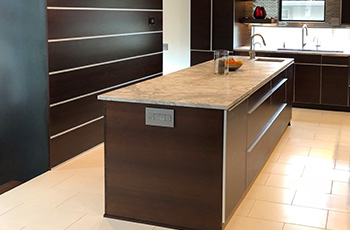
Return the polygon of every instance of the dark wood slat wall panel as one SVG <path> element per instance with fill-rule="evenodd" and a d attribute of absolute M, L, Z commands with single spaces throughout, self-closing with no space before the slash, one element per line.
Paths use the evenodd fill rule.
<path fill-rule="evenodd" d="M 79 40 L 74 40 L 66 42 L 59 42 L 49 43 L 49 71 L 51 72 L 87 65 L 99 63 L 130 57 L 162 51 L 162 33 L 156 34 L 148 34 L 128 36 L 103 38 Z"/>
<path fill-rule="evenodd" d="M 106 35 L 128 33 L 139 32 L 158 31 L 162 31 L 162 12 L 139 12 L 121 11 L 81 10 L 48 10 L 48 21 L 49 25 L 48 32 L 48 38 L 53 39 L 79 37 L 89 36 Z M 148 26 L 149 18 L 155 18 L 156 22 L 153 26 Z"/>
<path fill-rule="evenodd" d="M 134 56 L 146 55 L 162 51 L 162 0 L 48 0 L 48 39 L 67 39 L 63 41 L 49 41 L 48 45 L 49 57 L 49 78 L 50 100 L 51 104 L 63 102 L 50 108 L 50 132 L 51 136 L 64 132 L 66 133 L 52 139 L 50 149 L 51 167 L 56 165 L 90 148 L 103 141 L 102 121 L 86 125 L 83 125 L 103 116 L 103 103 L 97 100 L 97 95 L 107 91 L 106 89 L 113 87 L 114 89 L 121 84 L 149 76 L 159 76 L 162 71 L 162 54 L 136 58 Z M 124 58 L 132 58 L 129 60 L 121 61 L 108 64 L 96 65 L 104 62 L 115 61 Z M 156 18 L 156 25 L 149 26 L 149 18 Z M 156 32 L 156 33 L 133 35 L 127 33 L 144 32 Z M 52 74 L 54 71 L 66 70 L 65 72 Z M 93 65 L 87 68 L 82 67 L 87 65 Z M 81 68 L 71 71 L 70 68 Z M 49 7 L 63 7 L 58 9 Z M 106 10 L 101 8 L 114 8 Z M 115 36 L 104 36 L 105 35 L 117 35 Z M 103 36 L 98 38 L 93 36 Z"/>
<path fill-rule="evenodd" d="M 153 74 L 162 72 L 162 54 L 152 56 L 139 58 L 127 61 L 104 65 L 75 71 L 67 72 L 50 76 L 50 103 L 55 103 L 86 94 L 107 88 L 116 85 L 143 77 L 149 76 Z"/>
<path fill-rule="evenodd" d="M 163 8 L 162 4 L 162 0 L 97 0 L 99 1 L 93 0 L 47 0 L 47 5 L 49 6 L 62 7 L 98 7 L 105 8 L 103 7 L 110 8 L 125 8 L 146 9 L 161 9 Z"/>
<path fill-rule="evenodd" d="M 66 103 L 57 106 L 51 107 L 50 112 L 50 118 L 51 122 L 50 135 L 55 135 L 59 133 L 79 125 L 97 118 L 103 116 L 103 102 L 96 99 L 99 94 L 96 94 Z"/>
<path fill-rule="evenodd" d="M 50 146 L 50 163 L 51 167 L 55 166 L 75 156 L 79 153 L 81 153 L 97 145 L 98 144 L 103 142 L 104 119 L 100 120 L 92 123 L 60 136 L 53 139 L 51 139 Z"/>

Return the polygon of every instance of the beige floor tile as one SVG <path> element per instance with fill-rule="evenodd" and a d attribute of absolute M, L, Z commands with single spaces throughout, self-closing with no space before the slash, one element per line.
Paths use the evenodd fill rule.
<path fill-rule="evenodd" d="M 248 216 L 250 211 L 253 206 L 255 202 L 255 200 L 251 200 L 245 197 L 235 212 L 234 215 L 241 216 Z"/>
<path fill-rule="evenodd" d="M 291 154 L 281 154 L 278 160 L 278 163 L 282 163 L 295 165 L 302 166 L 316 167 L 323 168 L 334 168 L 335 162 L 335 160 L 333 159 L 322 158 L 306 156 L 303 156 Z"/>
<path fill-rule="evenodd" d="M 88 214 L 83 217 L 73 224 L 68 228 L 65 230 L 153 230 L 155 226 L 141 224 L 130 222 L 113 219 L 108 218 L 104 218 L 100 215 L 90 215 Z"/>
<path fill-rule="evenodd" d="M 339 212 L 329 211 L 329 213 L 327 225 L 327 229 L 334 230 L 350 230 L 350 214 L 348 213 L 343 213 Z"/>
<path fill-rule="evenodd" d="M 313 128 L 317 129 L 319 126 L 319 122 L 310 122 L 297 120 L 293 120 L 291 123 L 293 127 L 300 127 L 305 128 L 305 127 L 309 128 Z"/>
<path fill-rule="evenodd" d="M 283 229 L 284 230 L 320 230 L 319 228 L 315 228 L 298 225 L 286 224 L 285 225 Z"/>
<path fill-rule="evenodd" d="M 10 192 L 0 195 L 0 216 L 6 212 L 7 212 L 16 207 L 22 204 L 23 203 L 21 200 L 17 199 L 17 197 L 12 195 L 12 193 L 8 193 Z"/>
<path fill-rule="evenodd" d="M 322 132 L 319 132 L 318 134 L 317 132 L 314 139 L 316 140 L 327 141 L 332 141 L 337 142 L 341 139 L 339 135 L 337 134 L 330 134 L 328 133 L 326 134 Z"/>
<path fill-rule="evenodd" d="M 350 152 L 350 143 L 339 143 L 337 149 L 340 151 L 345 151 Z"/>
<path fill-rule="evenodd" d="M 272 186 L 276 187 L 293 189 L 311 191 L 315 191 L 325 193 L 330 193 L 331 191 L 332 185 L 332 181 L 329 180 L 329 181 L 322 179 L 307 178 L 288 176 L 272 174 L 271 174 L 266 183 L 264 184 L 267 186 Z"/>
<path fill-rule="evenodd" d="M 304 166 L 291 165 L 287 164 L 279 163 L 272 163 L 268 162 L 262 170 L 262 172 L 268 173 L 285 175 L 296 176 L 301 176 L 303 172 L 304 168 Z"/>
<path fill-rule="evenodd" d="M 0 229 L 3 230 L 20 230 L 24 229 L 25 226 L 23 224 L 17 223 L 12 223 L 0 222 Z"/>
<path fill-rule="evenodd" d="M 341 182 L 349 182 L 350 180 L 350 172 L 348 171 L 343 170 L 325 169 L 319 168 L 305 167 L 302 177 L 307 178 L 317 178 L 321 179 L 330 180 Z"/>
<path fill-rule="evenodd" d="M 338 159 L 349 160 L 350 158 L 350 152 L 343 151 L 339 151 L 336 149 L 327 149 L 315 148 L 311 148 L 309 156 L 314 157 L 318 157 L 332 159 Z"/>
<path fill-rule="evenodd" d="M 350 197 L 350 183 L 342 182 L 340 182 L 334 181 L 332 187 L 332 194 L 337 195 L 343 196 Z"/>
<path fill-rule="evenodd" d="M 56 208 L 59 210 L 65 210 L 90 214 L 94 214 L 103 216 L 104 212 L 104 195 L 100 194 L 86 193 L 82 193 L 80 192 L 73 197 L 67 200 L 61 204 Z"/>
<path fill-rule="evenodd" d="M 336 160 L 335 169 L 341 170 L 345 170 L 349 171 L 350 169 L 350 161 L 342 160 Z"/>
<path fill-rule="evenodd" d="M 287 144 L 277 150 L 275 151 L 277 152 L 281 154 L 281 153 L 286 154 L 303 155 L 308 156 L 306 155 L 310 155 L 309 154 L 311 147 L 302 146 L 290 145 Z"/>
<path fill-rule="evenodd" d="M 68 211 L 66 210 L 62 212 L 56 209 L 52 208 L 46 208 L 34 206 L 27 205 L 23 204 L 0 216 L 0 223 L 3 222 L 8 224 L 11 223 L 20 223 L 31 229 L 45 229 L 60 230 L 65 229 L 75 222 L 86 214 L 82 213 Z"/>
<path fill-rule="evenodd" d="M 342 196 L 338 196 L 334 195 L 302 191 L 297 191 L 297 192 L 293 201 L 293 205 L 296 205 L 306 207 L 324 209 L 331 210 L 335 211 L 350 212 L 350 203 L 348 199 L 348 197 Z"/>
<path fill-rule="evenodd" d="M 342 124 L 343 116 L 342 114 L 338 113 L 323 113 L 321 119 L 319 119 L 320 123 L 333 124 Z"/>
<path fill-rule="evenodd" d="M 318 209 L 299 207 L 290 205 L 273 203 L 269 202 L 260 201 L 256 201 L 249 215 L 249 217 L 257 218 L 266 220 L 277 221 L 293 224 L 301 225 L 319 228 L 325 228 L 327 215 L 327 211 Z"/>
<path fill-rule="evenodd" d="M 266 182 L 270 174 L 269 173 L 261 172 L 258 176 L 254 182 L 254 184 L 259 185 L 264 185 Z"/>
<path fill-rule="evenodd" d="M 318 129 L 322 129 L 324 130 L 328 129 L 336 131 L 339 131 L 340 133 L 340 129 L 342 128 L 342 125 L 337 123 L 333 124 L 335 123 L 324 123 L 320 122 L 318 127 L 320 128 Z"/>
<path fill-rule="evenodd" d="M 256 200 L 268 201 L 272 202 L 288 204 L 291 204 L 295 194 L 295 190 L 294 189 L 290 189 L 273 187 L 257 185 L 254 184 L 246 196 L 247 199 Z"/>
<path fill-rule="evenodd" d="M 58 188 L 59 189 L 72 191 L 79 192 L 93 193 L 100 194 L 104 194 L 104 181 L 100 178 L 91 177 L 79 175 L 75 175 L 61 183 L 57 184 L 54 188 Z"/>
<path fill-rule="evenodd" d="M 240 217 L 236 216 L 231 219 L 231 220 L 225 229 L 226 230 L 255 230 L 259 229 L 260 230 L 282 230 L 283 228 L 283 223 L 272 221 L 263 220 L 246 217 Z"/>
<path fill-rule="evenodd" d="M 300 146 L 312 147 L 317 148 L 333 149 L 337 149 L 338 143 L 333 141 L 326 141 L 316 140 L 306 139 L 294 138 L 290 138 L 288 142 L 288 144 Z"/>
<path fill-rule="evenodd" d="M 298 128 L 291 127 L 293 128 L 287 130 L 285 134 L 286 137 L 302 138 L 309 139 L 314 139 L 315 137 L 316 131 L 314 130 Z"/>

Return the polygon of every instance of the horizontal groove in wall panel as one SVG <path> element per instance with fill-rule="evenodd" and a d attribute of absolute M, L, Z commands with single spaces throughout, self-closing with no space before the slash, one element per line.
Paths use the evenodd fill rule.
<path fill-rule="evenodd" d="M 144 9 L 161 9 L 163 8 L 162 4 L 162 0 L 97 0 L 99 1 L 93 0 L 47 0 L 47 6 L 68 7 L 101 7 L 114 8 L 112 7 L 121 8 L 134 8 L 139 9 L 137 8 Z"/>
<path fill-rule="evenodd" d="M 98 63 L 140 55 L 158 52 L 162 51 L 162 33 L 157 34 L 153 34 L 137 35 L 118 37 L 101 38 L 84 40 L 77 40 L 62 42 L 48 44 L 49 54 L 49 71 L 51 72 L 87 65 Z"/>
<path fill-rule="evenodd" d="M 97 100 L 98 93 L 87 97 L 76 100 L 63 104 L 50 108 L 50 136 L 52 136 L 87 122 L 97 118 L 103 116 L 103 101 Z"/>
<path fill-rule="evenodd" d="M 160 31 L 162 30 L 162 12 L 149 12 L 107 11 L 90 11 L 68 10 L 48 10 L 48 39 L 54 39 L 67 38 L 91 36 L 104 35 L 118 34 L 139 32 Z M 149 26 L 149 18 L 156 18 L 156 24 Z"/>
<path fill-rule="evenodd" d="M 56 138 L 50 140 L 50 167 L 53 167 L 81 153 L 103 142 L 104 136 L 104 119 L 102 119 L 97 121 L 77 129 Z"/>
<path fill-rule="evenodd" d="M 49 76 L 50 94 L 50 104 L 51 104 L 66 100 L 113 86 L 147 76 L 157 73 L 162 72 L 162 54 L 151 56 L 106 65 L 58 74 Z"/>

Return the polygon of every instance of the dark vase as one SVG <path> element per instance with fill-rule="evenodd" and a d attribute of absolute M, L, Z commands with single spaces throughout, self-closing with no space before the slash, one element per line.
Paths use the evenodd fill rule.
<path fill-rule="evenodd" d="M 254 11 L 254 14 L 253 15 L 255 19 L 264 19 L 266 16 L 266 12 L 264 8 L 264 7 L 257 6 Z"/>

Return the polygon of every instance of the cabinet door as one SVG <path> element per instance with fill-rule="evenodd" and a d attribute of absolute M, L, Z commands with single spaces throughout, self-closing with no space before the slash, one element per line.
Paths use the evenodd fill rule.
<path fill-rule="evenodd" d="M 192 66 L 211 60 L 213 60 L 213 52 L 209 51 L 208 52 L 196 51 L 191 51 L 191 66 Z"/>
<path fill-rule="evenodd" d="M 348 0 L 342 0 L 342 9 L 341 24 L 350 24 L 350 12 L 349 14 L 350 8 L 350 1 Z"/>
<path fill-rule="evenodd" d="M 211 46 L 210 44 L 211 42 L 211 0 L 191 0 L 191 49 L 210 50 Z"/>
<path fill-rule="evenodd" d="M 296 64 L 295 67 L 295 102 L 298 102 L 314 104 L 319 104 L 320 102 L 320 76 L 321 68 L 320 66 L 304 65 L 300 65 Z"/>
<path fill-rule="evenodd" d="M 348 85 L 348 67 L 338 67 L 322 66 L 322 78 L 321 99 L 321 103 L 328 105 L 340 105 L 345 106 L 347 105 Z"/>
<path fill-rule="evenodd" d="M 234 16 L 234 0 L 214 0 L 213 3 L 213 49 L 220 49 L 233 50 L 233 43 L 234 37 L 233 39 L 234 28 L 233 23 L 235 19 Z"/>

